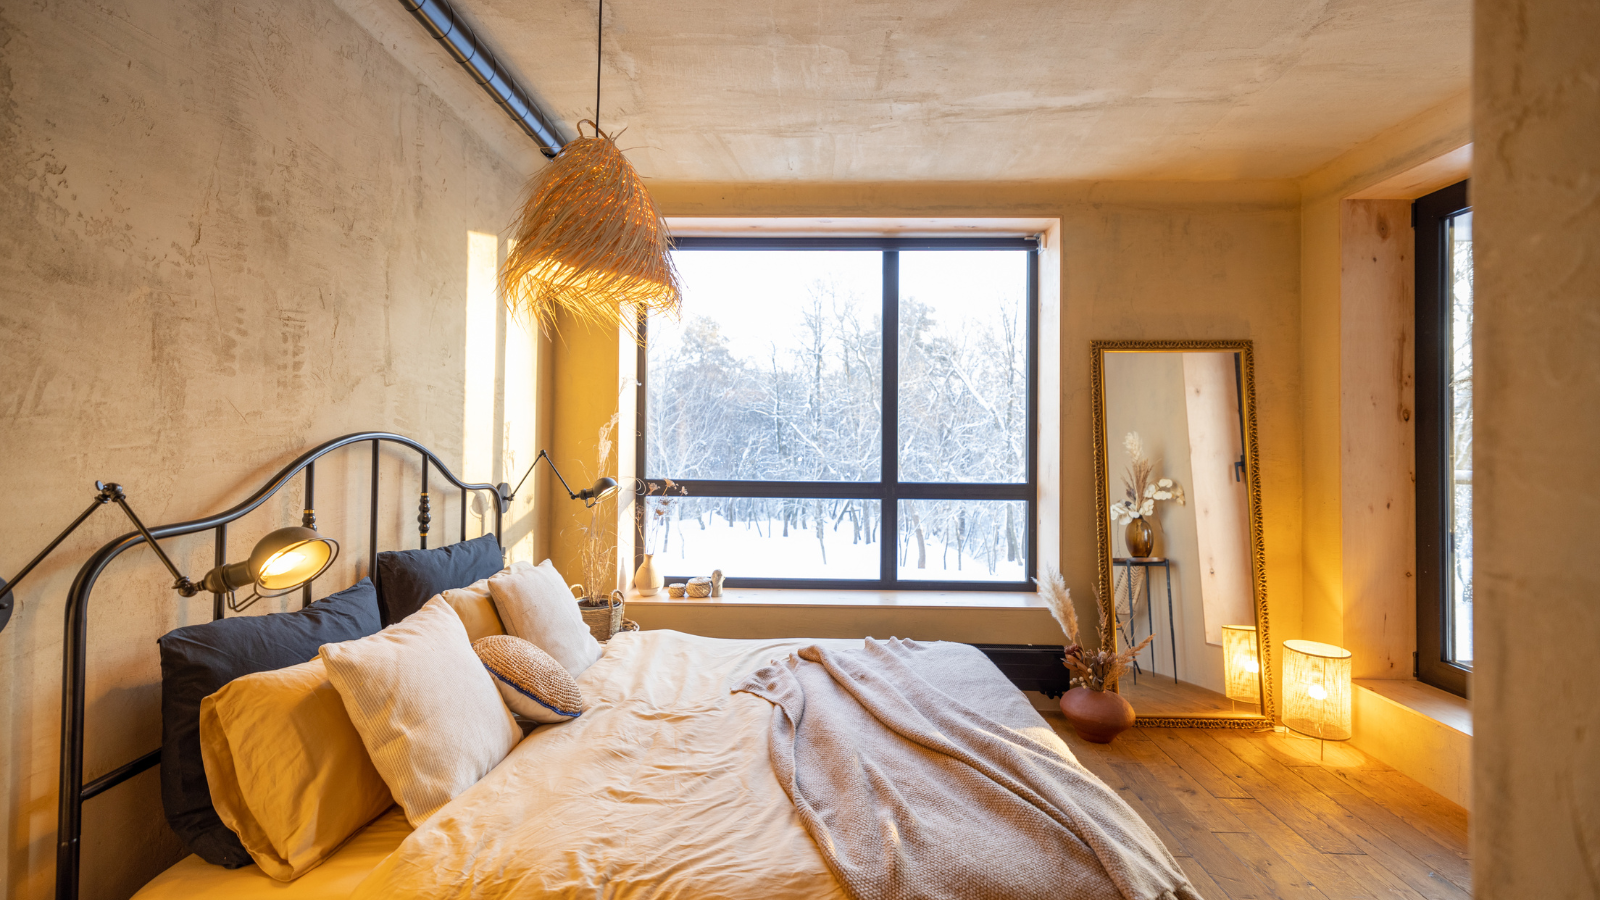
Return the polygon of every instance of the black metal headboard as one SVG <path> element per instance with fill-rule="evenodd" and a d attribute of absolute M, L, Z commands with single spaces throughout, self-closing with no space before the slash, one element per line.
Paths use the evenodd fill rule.
<path fill-rule="evenodd" d="M 90 595 L 102 571 L 120 554 L 146 541 L 142 534 L 127 533 L 100 548 L 80 569 L 70 588 L 66 609 L 63 666 L 56 897 L 60 900 L 74 900 L 78 897 L 83 803 L 159 763 L 159 748 L 84 785 L 83 764 L 87 614 Z M 463 483 L 432 451 L 410 438 L 388 432 L 362 432 L 339 437 L 314 447 L 280 470 L 244 502 L 213 516 L 149 529 L 155 539 L 214 531 L 216 565 L 225 564 L 227 525 L 259 507 L 302 471 L 306 472 L 303 524 L 315 528 L 315 461 L 334 450 L 365 442 L 371 445 L 371 481 L 369 533 L 369 573 L 375 571 L 378 537 L 380 447 L 386 442 L 417 450 L 421 461 L 421 485 L 417 519 L 421 546 L 426 549 L 430 530 L 429 471 L 436 468 L 450 484 L 462 491 L 460 534 L 465 541 L 467 496 L 472 491 L 491 491 L 497 541 L 502 537 L 502 506 L 496 485 Z M 214 593 L 213 620 L 223 617 L 224 595 Z M 308 583 L 303 592 L 303 605 L 311 602 L 311 588 Z"/>

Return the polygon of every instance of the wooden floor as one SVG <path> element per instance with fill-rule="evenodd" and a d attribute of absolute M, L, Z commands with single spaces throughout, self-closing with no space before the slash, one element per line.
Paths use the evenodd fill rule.
<path fill-rule="evenodd" d="M 1234 718 L 1260 717 L 1259 704 L 1238 703 L 1229 699 L 1224 695 L 1187 682 L 1174 682 L 1170 675 L 1140 675 L 1136 683 L 1131 677 L 1123 677 L 1116 690 L 1131 703 L 1139 716 L 1185 716 Z"/>
<path fill-rule="evenodd" d="M 1205 900 L 1276 898 L 1287 900 L 1419 900 L 1467 900 L 1471 895 L 1466 810 L 1343 743 L 1326 745 L 1326 759 L 1319 762 L 1317 742 L 1291 735 L 1203 729 L 1133 729 L 1108 746 L 1083 742 L 1057 712 L 1046 716 L 1082 763 L 1126 799 L 1166 843 Z"/>

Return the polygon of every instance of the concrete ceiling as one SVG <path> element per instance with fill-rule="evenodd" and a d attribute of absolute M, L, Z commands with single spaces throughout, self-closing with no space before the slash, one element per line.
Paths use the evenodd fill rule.
<path fill-rule="evenodd" d="M 947 181 L 1121 179 L 1200 180 L 1295 178 L 1304 175 L 1355 145 L 1469 89 L 1471 0 L 920 0 L 609 0 L 606 5 L 602 124 L 608 131 L 628 126 L 619 143 L 645 176 L 674 181 Z M 595 0 L 458 0 L 499 50 L 565 126 L 594 113 Z"/>

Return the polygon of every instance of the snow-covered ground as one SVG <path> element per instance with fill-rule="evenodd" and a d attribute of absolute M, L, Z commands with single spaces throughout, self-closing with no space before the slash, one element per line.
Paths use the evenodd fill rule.
<path fill-rule="evenodd" d="M 878 579 L 880 546 L 875 542 L 852 543 L 851 528 L 827 529 L 824 544 L 820 546 L 814 531 L 791 528 L 788 537 L 783 536 L 781 521 L 730 524 L 719 515 L 706 514 L 703 528 L 693 519 L 673 523 L 666 552 L 656 555 L 656 566 L 673 580 L 708 574 L 719 568 L 729 577 L 848 579 Z M 899 573 L 900 579 L 1018 581 L 1024 578 L 1022 563 L 1000 561 L 992 575 L 984 561 L 968 556 L 960 559 L 953 545 L 948 551 L 935 541 L 928 542 L 926 569 L 915 568 L 915 549 Z M 652 537 L 651 548 L 660 547 L 659 538 Z"/>

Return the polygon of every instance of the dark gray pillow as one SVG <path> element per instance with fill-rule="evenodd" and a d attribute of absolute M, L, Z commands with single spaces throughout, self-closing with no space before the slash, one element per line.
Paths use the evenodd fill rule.
<path fill-rule="evenodd" d="M 499 573 L 505 566 L 497 539 L 491 534 L 435 549 L 380 552 L 377 556 L 378 592 L 384 626 L 400 621 L 416 611 L 433 596 L 447 590 L 462 588 Z"/>
<path fill-rule="evenodd" d="M 235 678 L 251 673 L 278 669 L 310 661 L 323 644 L 358 639 L 381 629 L 375 587 L 365 577 L 358 584 L 294 612 L 229 618 L 175 629 L 159 639 L 162 674 L 162 718 L 161 781 L 163 805 L 169 824 L 188 848 L 208 862 L 234 869 L 254 862 L 235 835 L 221 821 L 212 804 L 200 751 L 199 712 L 201 701 Z"/>

